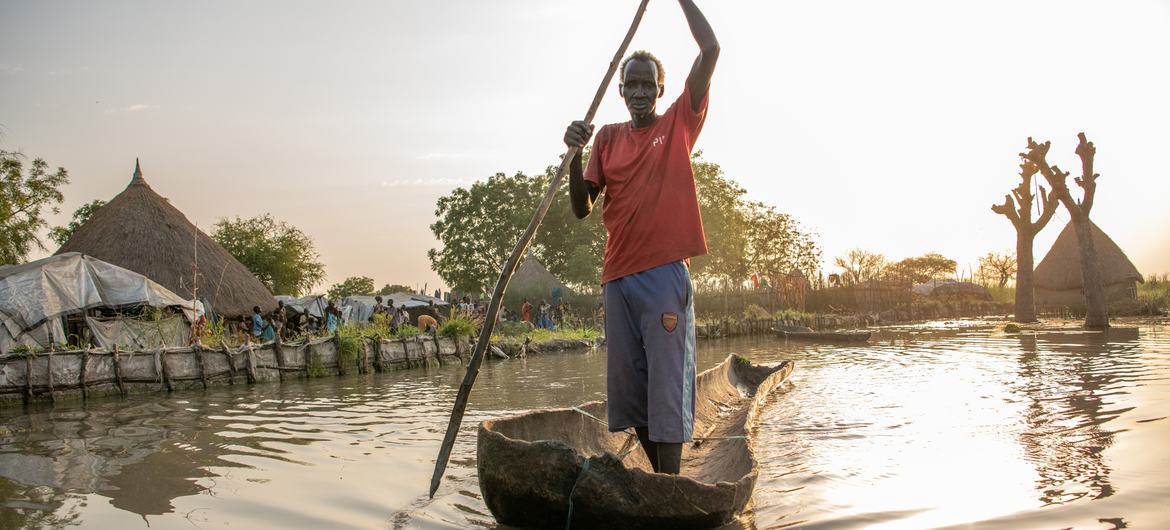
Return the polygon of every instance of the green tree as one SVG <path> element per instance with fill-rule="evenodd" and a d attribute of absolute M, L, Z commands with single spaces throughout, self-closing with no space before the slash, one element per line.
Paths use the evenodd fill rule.
<path fill-rule="evenodd" d="M 799 271 L 810 279 L 819 276 L 822 253 L 812 233 L 805 231 L 797 221 L 790 215 L 778 212 L 774 207 L 757 202 L 747 204 L 746 256 L 752 269 L 775 285 L 780 277 L 794 271 Z"/>
<path fill-rule="evenodd" d="M 334 285 L 327 290 L 327 297 L 332 300 L 339 300 L 347 296 L 364 295 L 371 295 L 374 291 L 374 282 L 372 278 L 362 276 L 348 277 L 342 282 Z"/>
<path fill-rule="evenodd" d="M 924 283 L 933 279 L 946 279 L 954 277 L 957 266 L 957 262 L 938 253 L 933 252 L 917 257 L 910 257 L 889 265 L 884 272 L 888 277 L 908 280 L 914 283 Z"/>
<path fill-rule="evenodd" d="M 49 237 L 60 246 L 65 244 L 72 236 L 74 232 L 87 222 L 94 212 L 106 204 L 104 200 L 96 199 L 81 206 L 73 213 L 72 220 L 65 226 L 58 226 L 51 229 L 49 233 Z"/>
<path fill-rule="evenodd" d="M 298 296 L 307 293 L 324 279 L 324 269 L 311 237 L 292 225 L 275 219 L 268 213 L 261 216 L 245 219 L 220 219 L 214 226 L 214 231 L 211 236 L 264 283 L 275 294 L 284 294 Z"/>
<path fill-rule="evenodd" d="M 743 198 L 747 191 L 735 181 L 726 176 L 719 164 L 702 160 L 702 151 L 692 154 L 692 166 L 708 250 L 706 255 L 692 258 L 691 273 L 694 280 L 700 287 L 712 288 L 717 286 L 730 287 L 740 285 L 749 275 L 749 258 L 745 250 L 748 246 L 748 227 L 750 211 Z"/>
<path fill-rule="evenodd" d="M 403 292 L 410 293 L 414 292 L 413 288 L 405 285 L 395 284 L 386 284 L 374 294 L 387 295 Z"/>
<path fill-rule="evenodd" d="M 14 264 L 24 262 L 34 246 L 44 251 L 46 247 L 37 233 L 48 225 L 45 219 L 46 209 L 54 214 L 59 212 L 59 204 L 64 200 L 60 188 L 69 181 L 67 171 L 59 166 L 55 172 L 50 172 L 48 164 L 41 158 L 34 159 L 26 174 L 23 165 L 23 154 L 0 150 L 0 249 L 0 264 Z"/>
<path fill-rule="evenodd" d="M 562 182 L 548 213 L 532 246 L 533 253 L 548 270 L 564 283 L 579 293 L 593 293 L 599 289 L 601 268 L 606 239 L 606 234 L 600 207 L 584 219 L 577 219 L 573 213 L 568 197 L 568 178 Z M 549 166 L 544 174 L 537 179 L 531 204 L 525 213 L 526 217 L 518 230 L 523 230 L 556 172 L 557 166 Z M 583 155 L 583 163 L 588 164 L 589 151 Z"/>
<path fill-rule="evenodd" d="M 484 181 L 477 181 L 468 188 L 458 188 L 438 200 L 435 212 L 437 220 L 429 227 L 443 245 L 441 249 L 430 249 L 427 254 L 433 268 L 453 291 L 468 293 L 480 293 L 490 291 L 499 273 L 499 268 L 510 252 L 532 213 L 529 205 L 534 204 L 536 180 L 521 173 L 510 176 L 500 172 Z"/>
<path fill-rule="evenodd" d="M 499 271 L 531 218 L 557 168 L 551 165 L 542 175 L 530 176 L 520 173 L 509 176 L 501 173 L 440 198 L 435 211 L 436 221 L 430 227 L 443 246 L 427 251 L 433 268 L 454 291 L 485 294 L 494 287 Z M 751 266 L 748 255 L 751 208 L 742 198 L 747 191 L 724 173 L 718 164 L 703 160 L 700 152 L 691 157 L 700 207 L 708 244 L 708 254 L 693 259 L 691 271 L 696 283 L 703 287 L 736 286 L 746 280 Z M 579 221 L 572 213 L 565 180 L 531 246 L 531 252 L 552 273 L 577 292 L 595 292 L 599 284 L 606 234 L 600 210 Z M 756 234 L 760 257 L 768 256 L 769 263 L 786 260 L 784 274 L 796 267 L 810 274 L 819 269 L 819 251 L 810 234 L 803 232 L 791 217 L 771 210 L 757 219 L 761 225 Z M 777 238 L 766 249 L 763 238 L 770 232 Z"/>

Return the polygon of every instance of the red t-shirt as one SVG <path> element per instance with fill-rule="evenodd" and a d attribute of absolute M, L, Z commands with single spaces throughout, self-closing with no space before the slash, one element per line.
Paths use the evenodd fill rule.
<path fill-rule="evenodd" d="M 602 283 L 668 263 L 708 253 L 691 165 L 691 152 L 705 120 L 708 98 L 704 97 L 698 112 L 693 111 L 688 87 L 662 116 L 648 127 L 633 129 L 631 122 L 605 125 L 597 132 L 584 178 L 604 190 L 603 219 L 608 235 L 605 249 Z"/>

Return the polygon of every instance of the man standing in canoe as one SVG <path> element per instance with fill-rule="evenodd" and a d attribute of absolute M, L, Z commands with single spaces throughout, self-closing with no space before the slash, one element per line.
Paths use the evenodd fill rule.
<path fill-rule="evenodd" d="M 606 317 L 608 405 L 609 430 L 614 432 L 633 427 L 655 471 L 676 474 L 680 472 L 682 444 L 692 439 L 695 389 L 695 345 L 693 299 L 687 259 L 707 252 L 690 157 L 706 116 L 709 85 L 720 49 L 711 27 L 692 0 L 678 0 L 700 50 L 679 97 L 662 116 L 656 113 L 657 101 L 665 92 L 662 62 L 646 51 L 635 52 L 622 63 L 619 89 L 632 118 L 629 122 L 605 125 L 598 132 L 587 168 L 583 172 L 580 154 L 570 164 L 570 199 L 577 218 L 588 216 L 599 193 L 604 189 L 603 219 L 607 232 L 602 278 Z M 592 135 L 592 126 L 578 120 L 568 126 L 564 140 L 568 146 L 584 147 Z"/>

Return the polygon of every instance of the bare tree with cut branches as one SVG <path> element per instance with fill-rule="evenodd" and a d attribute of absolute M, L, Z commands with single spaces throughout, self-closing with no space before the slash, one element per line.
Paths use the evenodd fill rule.
<path fill-rule="evenodd" d="M 1078 136 L 1079 142 L 1075 152 L 1081 160 L 1082 175 L 1073 179 L 1084 192 L 1080 201 L 1074 199 L 1067 185 L 1068 172 L 1061 171 L 1058 166 L 1050 166 L 1046 160 L 1051 143 L 1038 144 L 1029 138 L 1027 152 L 1020 155 L 1035 165 L 1051 187 L 1050 199 L 1055 199 L 1065 206 L 1073 223 L 1080 252 L 1082 272 L 1082 287 L 1085 295 L 1087 311 L 1084 327 L 1092 329 L 1107 328 L 1109 324 L 1103 277 L 1093 241 L 1093 227 L 1089 219 L 1094 200 L 1098 174 L 1094 173 L 1095 145 L 1087 140 L 1083 131 Z"/>
<path fill-rule="evenodd" d="M 853 249 L 844 256 L 835 258 L 835 264 L 842 269 L 840 276 L 840 283 L 846 286 L 855 285 L 880 279 L 887 267 L 884 255 L 860 249 Z"/>
<path fill-rule="evenodd" d="M 977 259 L 979 264 L 976 274 L 981 280 L 990 283 L 994 282 L 1001 288 L 1005 287 L 1010 280 L 1017 275 L 1017 261 L 1015 256 L 1009 252 L 1002 253 L 990 252 L 987 254 Z"/>
<path fill-rule="evenodd" d="M 1038 193 L 1034 195 L 1032 191 L 1032 179 L 1040 169 L 1036 164 L 1021 153 L 1024 160 L 1020 165 L 1021 182 L 1009 195 L 1005 195 L 1004 203 L 991 206 L 992 211 L 1005 216 L 1011 221 L 1017 232 L 1016 253 L 1016 284 L 1014 321 L 1024 323 L 1036 321 L 1035 310 L 1033 273 L 1034 267 L 1033 243 L 1036 234 L 1045 227 L 1055 213 L 1058 202 L 1043 186 L 1038 186 Z M 1032 220 L 1034 200 L 1039 197 L 1039 218 Z M 1029 147 L 1036 144 L 1029 137 L 1028 142 Z"/>

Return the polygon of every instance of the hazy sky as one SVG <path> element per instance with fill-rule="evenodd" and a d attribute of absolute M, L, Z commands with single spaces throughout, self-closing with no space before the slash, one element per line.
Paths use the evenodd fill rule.
<path fill-rule="evenodd" d="M 629 1 L 260 2 L 0 2 L 0 146 L 68 168 L 72 178 L 57 225 L 78 205 L 122 191 L 139 156 L 148 182 L 207 232 L 218 218 L 270 213 L 299 227 L 316 239 L 331 284 L 351 275 L 367 275 L 382 283 L 438 284 L 424 252 L 438 244 L 429 230 L 437 197 L 497 172 L 537 172 L 558 159 L 565 124 L 581 117 L 637 6 Z M 859 246 L 895 259 L 937 250 L 973 269 L 980 254 L 1014 248 L 1014 230 L 988 208 L 1017 184 L 1017 157 L 1029 135 L 1054 142 L 1050 161 L 1077 173 L 1076 132 L 1085 131 L 1098 147 L 1099 194 L 1092 217 L 1120 244 L 1143 273 L 1170 272 L 1170 56 L 1170 1 L 802 2 L 699 1 L 723 46 L 699 149 L 748 189 L 749 198 L 774 204 L 819 234 L 826 260 Z M 666 64 L 666 105 L 677 96 L 697 50 L 675 1 L 654 0 L 631 49 L 653 50 Z M 628 120 L 614 85 L 598 115 L 598 123 Z M 1041 257 L 1069 218 L 1062 211 L 1036 240 Z"/>

